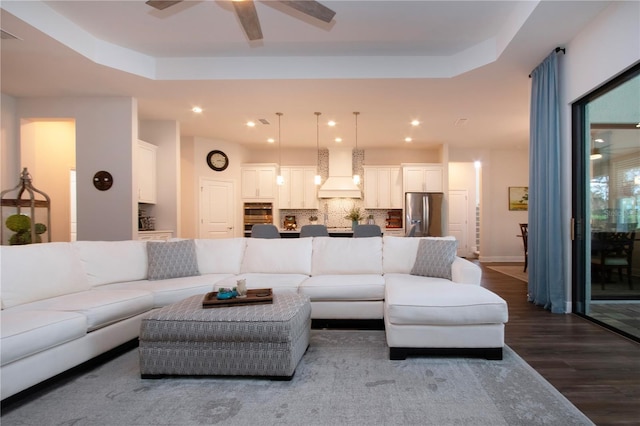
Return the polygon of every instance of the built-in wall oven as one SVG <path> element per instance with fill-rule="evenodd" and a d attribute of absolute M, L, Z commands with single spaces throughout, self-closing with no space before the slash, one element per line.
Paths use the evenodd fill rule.
<path fill-rule="evenodd" d="M 248 238 L 251 234 L 251 229 L 254 224 L 273 224 L 273 203 L 255 202 L 250 203 L 244 203 L 244 235 Z"/>

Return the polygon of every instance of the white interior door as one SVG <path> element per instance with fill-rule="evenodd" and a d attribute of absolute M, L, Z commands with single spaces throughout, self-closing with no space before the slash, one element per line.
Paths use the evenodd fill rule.
<path fill-rule="evenodd" d="M 448 234 L 456 237 L 458 241 L 458 248 L 457 252 L 458 256 L 465 257 L 469 255 L 468 238 L 468 190 L 449 190 L 449 230 Z"/>
<path fill-rule="evenodd" d="M 234 183 L 231 181 L 223 181 L 204 178 L 201 178 L 200 185 L 200 199 L 199 238 L 229 238 L 234 237 Z"/>

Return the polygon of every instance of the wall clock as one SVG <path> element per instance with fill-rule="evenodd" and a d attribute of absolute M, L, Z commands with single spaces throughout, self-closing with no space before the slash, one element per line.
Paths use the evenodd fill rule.
<path fill-rule="evenodd" d="M 113 184 L 113 177 L 109 172 L 105 171 L 97 171 L 93 178 L 93 183 L 95 187 L 99 190 L 104 191 L 110 189 Z"/>
<path fill-rule="evenodd" d="M 207 163 L 210 168 L 215 171 L 223 171 L 228 167 L 229 163 L 229 159 L 227 155 L 223 152 L 219 150 L 213 150 L 208 153 L 207 158 Z"/>

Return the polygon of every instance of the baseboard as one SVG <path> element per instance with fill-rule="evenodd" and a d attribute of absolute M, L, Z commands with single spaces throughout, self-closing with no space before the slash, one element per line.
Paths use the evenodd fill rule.
<path fill-rule="evenodd" d="M 507 263 L 524 263 L 524 256 L 484 256 L 480 255 L 478 259 L 482 263 L 504 262 Z"/>

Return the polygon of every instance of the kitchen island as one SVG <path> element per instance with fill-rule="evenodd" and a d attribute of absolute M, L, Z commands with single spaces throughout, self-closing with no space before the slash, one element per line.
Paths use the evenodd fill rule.
<path fill-rule="evenodd" d="M 349 227 L 343 228 L 328 228 L 329 236 L 332 237 L 353 237 L 353 230 Z M 281 238 L 300 238 L 300 229 L 294 230 L 287 230 L 281 229 L 279 230 Z"/>

